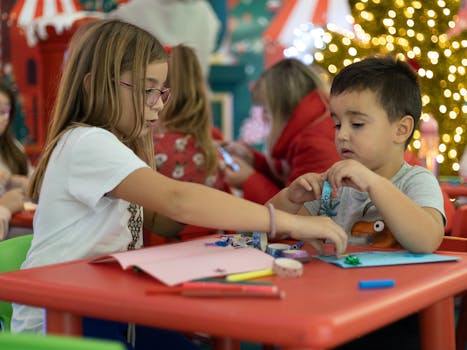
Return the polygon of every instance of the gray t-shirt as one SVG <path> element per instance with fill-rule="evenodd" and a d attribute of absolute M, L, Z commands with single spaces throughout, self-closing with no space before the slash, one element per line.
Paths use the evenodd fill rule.
<path fill-rule="evenodd" d="M 359 230 L 366 224 L 367 228 L 375 233 L 380 232 L 384 229 L 384 220 L 369 197 L 368 193 L 358 191 L 350 187 L 340 187 L 337 198 L 331 198 L 331 202 L 325 207 L 321 207 L 321 200 L 310 201 L 304 204 L 311 215 L 318 215 L 329 216 L 347 232 L 350 236 L 349 244 L 367 245 L 372 243 L 369 235 L 353 235 L 352 232 L 355 232 L 358 223 Z M 446 219 L 444 212 L 444 203 L 442 193 L 437 179 L 425 168 L 404 163 L 398 172 L 391 180 L 394 185 L 421 207 L 430 207 L 438 210 L 443 216 L 444 223 Z"/>

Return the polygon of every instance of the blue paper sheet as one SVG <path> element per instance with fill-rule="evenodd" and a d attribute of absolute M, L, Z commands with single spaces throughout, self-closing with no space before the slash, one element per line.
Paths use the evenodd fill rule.
<path fill-rule="evenodd" d="M 334 255 L 324 256 L 316 256 L 314 257 L 326 262 L 334 264 L 344 268 L 353 268 L 377 266 L 412 264 L 440 262 L 456 261 L 461 259 L 459 257 L 436 254 L 413 254 L 405 250 L 403 251 L 372 251 L 353 253 L 349 254 L 358 257 L 360 264 L 354 265 L 346 263 L 346 256 L 345 255 L 339 258 Z"/>

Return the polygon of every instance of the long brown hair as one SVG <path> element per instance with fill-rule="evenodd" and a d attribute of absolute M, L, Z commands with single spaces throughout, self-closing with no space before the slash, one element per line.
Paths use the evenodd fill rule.
<path fill-rule="evenodd" d="M 309 66 L 296 59 L 283 59 L 264 71 L 258 79 L 252 89 L 252 97 L 254 103 L 266 107 L 274 120 L 286 122 L 298 104 L 306 95 L 320 86 L 319 76 L 311 70 Z"/>
<path fill-rule="evenodd" d="M 152 138 L 150 133 L 143 138 L 139 137 L 144 124 L 144 79 L 147 65 L 155 61 L 167 61 L 167 55 L 162 46 L 157 40 L 147 32 L 133 25 L 115 19 L 90 21 L 79 27 L 71 40 L 54 107 L 52 118 L 49 127 L 46 146 L 31 181 L 30 190 L 30 196 L 33 200 L 38 201 L 43 177 L 52 152 L 61 136 L 68 130 L 77 126 L 94 126 L 108 130 L 116 135 L 144 161 L 154 166 Z M 133 103 L 134 115 L 141 116 L 136 119 L 134 127 L 125 138 L 116 130 L 116 126 L 122 115 L 122 110 L 119 85 L 121 73 L 131 72 L 135 88 L 133 92 Z M 85 77 L 88 84 L 84 87 Z"/>
<path fill-rule="evenodd" d="M 193 49 L 184 45 L 178 45 L 171 48 L 169 57 L 168 86 L 172 88 L 172 93 L 171 98 L 166 106 L 160 115 L 161 123 L 168 131 L 186 133 L 192 135 L 204 154 L 205 158 L 205 167 L 208 174 L 212 173 L 217 169 L 218 161 L 217 151 L 214 146 L 211 132 L 212 122 L 212 118 L 207 85 L 202 72 L 201 66 Z"/>
<path fill-rule="evenodd" d="M 28 176 L 28 160 L 27 156 L 14 135 L 13 129 L 14 119 L 16 112 L 16 100 L 14 92 L 10 86 L 5 81 L 0 81 L 0 93 L 2 93 L 8 97 L 10 105 L 9 119 L 4 132 L 0 137 L 0 148 L 1 150 L 0 155 L 2 160 L 8 167 L 11 173 L 17 175 L 21 175 Z"/>

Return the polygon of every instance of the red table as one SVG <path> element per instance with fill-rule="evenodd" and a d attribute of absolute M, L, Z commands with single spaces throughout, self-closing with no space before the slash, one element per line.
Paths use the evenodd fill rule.
<path fill-rule="evenodd" d="M 84 260 L 0 274 L 0 299 L 47 308 L 47 324 L 49 333 L 80 334 L 82 315 L 120 321 L 131 322 L 187 332 L 203 332 L 219 338 L 218 348 L 227 348 L 241 340 L 280 345 L 282 349 L 328 349 L 384 326 L 413 313 L 420 312 L 422 343 L 422 348 L 432 350 L 451 350 L 455 349 L 454 332 L 454 313 L 453 296 L 467 289 L 467 254 L 455 252 L 462 258 L 459 262 L 452 262 L 367 268 L 345 269 L 314 259 L 305 266 L 303 277 L 294 279 L 282 279 L 278 277 L 262 278 L 276 284 L 287 293 L 284 299 L 242 299 L 188 298 L 176 295 L 145 296 L 145 288 L 151 284 L 160 285 L 154 279 L 142 273 L 122 270 L 118 264 L 91 264 Z M 358 290 L 358 280 L 392 278 L 396 283 L 394 288 L 374 290 Z"/>

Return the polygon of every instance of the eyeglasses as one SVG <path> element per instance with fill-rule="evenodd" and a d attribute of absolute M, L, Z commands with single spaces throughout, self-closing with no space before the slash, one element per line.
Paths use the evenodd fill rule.
<path fill-rule="evenodd" d="M 162 99 L 164 106 L 168 101 L 170 97 L 171 93 L 171 89 L 169 88 L 164 88 L 160 89 L 156 88 L 148 88 L 144 90 L 144 92 L 146 96 L 146 104 L 150 107 L 154 106 L 158 101 L 160 97 Z M 119 81 L 120 85 L 125 87 L 134 88 L 135 86 L 131 84 L 121 81 Z"/>

